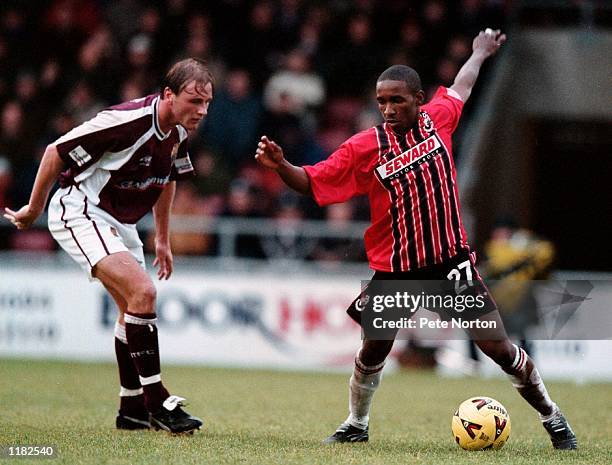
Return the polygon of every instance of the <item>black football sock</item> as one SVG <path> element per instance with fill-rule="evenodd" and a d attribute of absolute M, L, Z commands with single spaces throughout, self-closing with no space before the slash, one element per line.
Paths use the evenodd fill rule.
<path fill-rule="evenodd" d="M 143 386 L 145 406 L 151 412 L 156 412 L 161 408 L 162 404 L 169 394 L 161 382 L 161 375 L 157 328 L 155 314 L 125 314 L 126 333 L 130 355 L 138 371 L 140 383 Z"/>
<path fill-rule="evenodd" d="M 124 415 L 133 416 L 140 418 L 147 412 L 144 403 L 143 389 L 141 385 L 138 373 L 128 349 L 125 327 L 117 322 L 115 326 L 115 352 L 119 371 L 120 389 L 120 413 Z"/>

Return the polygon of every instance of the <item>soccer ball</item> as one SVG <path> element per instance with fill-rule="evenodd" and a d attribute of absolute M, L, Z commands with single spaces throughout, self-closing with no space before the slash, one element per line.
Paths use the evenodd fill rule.
<path fill-rule="evenodd" d="M 503 405 L 492 398 L 482 396 L 468 399 L 461 404 L 453 416 L 451 425 L 453 437 L 459 446 L 466 450 L 500 449 L 508 441 L 511 428 L 509 415 Z"/>

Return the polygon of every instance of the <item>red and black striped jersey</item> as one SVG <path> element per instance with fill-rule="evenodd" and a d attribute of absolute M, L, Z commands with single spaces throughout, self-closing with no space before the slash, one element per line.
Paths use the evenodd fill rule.
<path fill-rule="evenodd" d="M 181 177 L 193 175 L 193 169 L 187 149 L 187 131 L 180 125 L 175 126 L 167 133 L 163 133 L 159 125 L 158 116 L 159 95 L 152 95 L 114 106 L 100 112 L 93 118 L 70 131 L 55 142 L 59 155 L 67 166 L 67 170 L 60 175 L 60 184 L 64 187 L 74 184 L 85 194 L 89 202 L 100 207 L 122 223 L 134 224 L 152 209 L 166 184 Z"/>
<path fill-rule="evenodd" d="M 440 87 L 430 102 L 419 108 L 419 116 L 413 127 L 403 136 L 395 134 L 387 123 L 363 131 L 350 138 L 327 159 L 313 166 L 304 167 L 309 176 L 315 200 L 321 206 L 345 201 L 356 195 L 369 195 L 371 225 L 365 233 L 365 245 L 371 268 L 380 271 L 408 271 L 443 262 L 463 250 L 469 250 L 465 231 L 461 220 L 455 168 L 452 155 L 452 134 L 457 127 L 463 106 L 459 96 L 448 89 Z"/>

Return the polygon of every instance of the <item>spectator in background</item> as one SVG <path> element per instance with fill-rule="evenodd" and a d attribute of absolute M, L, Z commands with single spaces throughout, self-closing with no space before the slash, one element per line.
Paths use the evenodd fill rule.
<path fill-rule="evenodd" d="M 81 21 L 77 7 L 77 2 L 72 2 L 69 0 L 55 0 L 45 13 L 45 21 L 46 25 L 45 40 L 41 45 L 48 49 L 43 51 L 45 56 L 55 56 L 62 66 L 70 66 L 73 62 L 78 53 L 79 48 L 88 32 L 92 31 L 97 18 L 90 18 L 84 15 L 84 19 L 87 17 L 87 21 Z M 84 8 L 91 7 L 96 7 L 93 1 L 87 1 L 83 3 Z"/>
<path fill-rule="evenodd" d="M 219 203 L 214 198 L 221 195 L 225 196 L 229 188 L 232 178 L 230 171 L 227 167 L 224 159 L 220 156 L 211 150 L 206 148 L 199 148 L 193 152 L 194 154 L 193 158 L 196 171 L 198 175 L 192 182 L 200 196 L 207 198 L 209 203 Z"/>
<path fill-rule="evenodd" d="M 125 71 L 127 76 L 131 79 L 136 79 L 144 84 L 147 90 L 152 89 L 155 84 L 153 71 L 154 67 L 152 59 L 153 55 L 152 44 L 152 40 L 147 34 L 138 34 L 131 38 L 127 47 L 127 66 Z"/>
<path fill-rule="evenodd" d="M 150 59 L 149 66 L 153 75 L 158 75 L 165 65 L 165 63 L 168 59 L 168 55 L 173 56 L 176 50 L 168 48 L 167 44 L 163 43 L 162 19 L 159 8 L 155 5 L 148 5 L 143 11 L 139 26 L 139 30 L 136 36 L 144 36 L 148 38 L 150 42 Z"/>
<path fill-rule="evenodd" d="M 447 35 L 449 28 L 448 8 L 446 2 L 439 0 L 427 0 L 423 3 L 422 10 L 422 20 L 424 27 L 428 32 L 427 37 L 427 51 L 429 55 L 438 56 L 442 54 L 446 45 Z"/>
<path fill-rule="evenodd" d="M 177 185 L 177 187 L 171 212 L 173 216 L 178 216 L 187 215 L 202 221 L 207 221 L 210 217 L 210 209 L 206 199 L 199 195 L 194 185 L 188 181 Z M 212 236 L 206 233 L 190 231 L 185 231 L 175 227 L 170 233 L 170 243 L 173 253 L 177 255 L 206 255 L 209 251 L 213 242 Z M 155 239 L 154 235 L 148 235 L 146 242 L 147 250 L 151 253 L 155 253 Z M 179 222 L 175 217 L 175 224 Z"/>
<path fill-rule="evenodd" d="M 18 6 L 9 4 L 5 10 L 1 12 L 0 21 L 3 35 L 4 61 L 6 66 L 6 70 L 17 70 L 26 63 L 31 63 L 35 62 L 36 58 L 34 39 L 34 32 L 27 27 L 27 20 L 24 12 Z"/>
<path fill-rule="evenodd" d="M 301 24 L 303 15 L 302 11 L 302 0 L 280 0 L 277 15 L 277 31 L 278 29 L 277 40 L 281 46 L 282 50 L 288 49 L 297 41 L 297 33 Z"/>
<path fill-rule="evenodd" d="M 195 33 L 188 36 L 185 48 L 185 56 L 194 56 L 208 61 L 212 51 L 210 38 L 207 34 L 201 33 Z"/>
<path fill-rule="evenodd" d="M 258 207 L 258 198 L 256 188 L 248 181 L 244 179 L 238 178 L 231 184 L 226 203 L 226 207 L 222 214 L 224 217 L 237 219 L 244 218 L 260 217 L 262 212 Z M 259 236 L 255 234 L 239 234 L 236 236 L 235 251 L 235 255 L 239 257 L 258 258 L 265 258 Z M 218 252 L 223 253 L 223 251 Z"/>
<path fill-rule="evenodd" d="M 301 222 L 304 218 L 304 213 L 301 203 L 300 197 L 294 192 L 286 190 L 279 196 L 273 217 L 277 226 L 278 233 L 274 235 L 266 235 L 261 240 L 266 259 L 279 261 L 286 260 L 304 260 L 311 254 L 316 244 L 316 240 L 308 237 L 301 234 Z"/>
<path fill-rule="evenodd" d="M 366 95 L 366 99 L 362 104 L 361 108 L 356 116 L 354 128 L 355 131 L 361 131 L 371 127 L 376 126 L 381 123 L 382 119 L 377 104 L 376 106 L 375 94 Z"/>
<path fill-rule="evenodd" d="M 230 67 L 243 67 L 250 70 L 255 88 L 260 91 L 269 74 L 270 70 L 277 60 L 277 55 L 281 47 L 277 35 L 278 30 L 275 21 L 275 6 L 270 0 L 257 0 L 248 13 L 246 26 L 236 29 L 245 31 L 244 35 L 232 33 L 226 38 L 228 63 Z"/>
<path fill-rule="evenodd" d="M 107 106 L 106 102 L 103 102 L 97 99 L 97 96 L 86 81 L 82 80 L 75 84 L 66 99 L 63 106 L 64 110 L 69 113 L 74 121 L 78 124 L 82 123 L 92 118 L 100 111 Z"/>
<path fill-rule="evenodd" d="M 117 91 L 117 87 L 121 79 L 120 72 L 122 67 L 118 58 L 118 47 L 109 28 L 105 26 L 101 26 L 93 32 L 83 44 L 78 53 L 78 62 L 71 74 L 70 82 L 86 81 L 99 99 L 106 101 L 114 101 L 118 98 Z"/>
<path fill-rule="evenodd" d="M 490 289 L 499 307 L 506 329 L 510 335 L 518 338 L 520 345 L 529 355 L 533 357 L 533 349 L 527 338 L 527 334 L 530 328 L 537 324 L 539 320 L 537 301 L 534 294 L 534 280 L 547 280 L 554 261 L 555 253 L 554 245 L 550 242 L 539 237 L 532 232 L 518 227 L 517 222 L 509 218 L 504 218 L 497 221 L 489 239 L 484 248 L 487 259 L 484 270 L 490 283 Z"/>
<path fill-rule="evenodd" d="M 248 158 L 253 145 L 256 141 L 261 120 L 262 108 L 259 100 L 252 91 L 250 74 L 245 69 L 234 69 L 227 74 L 224 87 L 218 90 L 215 100 L 210 109 L 210 117 L 201 130 L 201 137 L 209 147 L 226 159 L 229 166 L 234 170 Z"/>
<path fill-rule="evenodd" d="M 325 209 L 325 219 L 328 225 L 334 232 L 338 234 L 338 238 L 330 237 L 319 240 L 311 255 L 312 259 L 319 261 L 325 261 L 329 264 L 338 266 L 343 262 L 347 262 L 364 261 L 366 258 L 363 252 L 362 242 L 360 239 L 342 238 L 350 233 L 354 226 L 352 222 L 355 220 L 355 200 L 351 200 L 343 203 L 329 205 Z"/>
<path fill-rule="evenodd" d="M 195 14 L 190 17 L 187 23 L 188 36 L 185 45 L 185 49 L 182 55 L 196 57 L 207 61 L 209 66 L 216 76 L 225 77 L 227 67 L 225 57 L 222 49 L 218 48 L 215 43 L 213 37 L 211 20 L 209 16 L 204 14 Z M 254 71 L 249 70 L 250 74 Z"/>
<path fill-rule="evenodd" d="M 212 41 L 212 28 L 210 16 L 209 15 L 199 12 L 188 16 L 190 17 L 186 20 L 187 28 L 187 37 L 201 37 L 206 39 L 206 53 L 210 53 L 213 48 L 209 45 Z M 183 23 L 181 32 L 183 35 L 185 26 Z M 204 56 L 199 58 L 205 58 Z"/>
<path fill-rule="evenodd" d="M 299 34 L 295 48 L 299 49 L 309 57 L 314 58 L 319 56 L 322 39 L 322 32 L 326 26 L 329 24 L 327 12 L 318 5 L 311 6 L 306 15 L 306 19 L 300 27 Z"/>
<path fill-rule="evenodd" d="M 484 248 L 486 257 L 483 273 L 488 278 L 489 288 L 497 303 L 506 329 L 510 336 L 518 339 L 519 345 L 524 351 L 534 358 L 534 349 L 527 336 L 529 329 L 539 323 L 538 304 L 534 293 L 536 280 L 547 280 L 554 261 L 555 252 L 554 245 L 550 242 L 525 229 L 519 228 L 516 221 L 510 217 L 503 217 L 498 219 Z M 471 359 L 478 365 L 480 355 L 472 341 L 468 341 L 468 348 Z"/>
<path fill-rule="evenodd" d="M 429 70 L 433 67 L 431 63 L 433 59 L 425 52 L 426 44 L 424 40 L 424 32 L 422 26 L 416 18 L 410 17 L 402 24 L 399 32 L 400 36 L 399 44 L 396 49 L 394 54 L 392 54 L 391 59 L 388 63 L 389 65 L 405 63 L 410 64 L 417 63 L 423 67 L 423 79 L 429 76 Z"/>
<path fill-rule="evenodd" d="M 377 48 L 372 35 L 372 27 L 369 17 L 361 14 L 357 14 L 349 18 L 344 37 L 328 56 L 325 65 L 325 77 L 331 93 L 341 96 L 360 97 L 376 77 L 377 71 L 380 67 L 380 52 Z M 346 70 L 351 70 L 350 80 L 346 78 Z"/>
<path fill-rule="evenodd" d="M 40 71 L 39 80 L 41 91 L 46 97 L 46 100 L 52 105 L 60 101 L 64 94 L 63 83 L 62 69 L 59 63 L 52 56 L 42 64 Z"/>
<path fill-rule="evenodd" d="M 441 85 L 446 87 L 451 85 L 459 69 L 460 65 L 448 57 L 444 57 L 438 61 L 436 68 L 435 81 L 434 85 L 429 86 L 428 90 L 427 95 L 431 96 L 434 94 L 437 87 Z"/>
<path fill-rule="evenodd" d="M 175 52 L 183 47 L 185 34 L 185 25 L 188 24 L 190 19 L 196 16 L 195 12 L 190 11 L 189 7 L 188 0 L 167 0 L 165 3 L 165 8 L 162 12 L 162 19 L 160 27 L 160 43 L 163 47 L 165 53 L 169 51 Z M 205 58 L 196 54 L 187 54 L 184 56 L 190 56 L 200 58 Z M 194 35 L 189 31 L 188 36 Z M 209 31 L 203 31 L 205 35 Z"/>
<path fill-rule="evenodd" d="M 6 103 L 2 108 L 0 115 L 0 155 L 10 162 L 10 170 L 13 174 L 12 190 L 10 196 L 14 203 L 27 203 L 30 187 L 33 183 L 37 168 L 37 163 L 34 157 L 35 141 L 34 135 L 28 131 L 22 105 L 16 99 Z"/>
<path fill-rule="evenodd" d="M 142 18 L 143 4 L 141 0 L 116 0 L 109 3 L 105 11 L 105 18 L 112 30 L 112 35 L 118 39 L 120 43 L 125 43 L 137 32 L 141 16 Z"/>
<path fill-rule="evenodd" d="M 447 56 L 453 60 L 453 61 L 461 63 L 466 60 L 470 53 L 470 45 L 469 38 L 464 35 L 459 34 L 452 36 L 448 42 L 447 49 Z"/>
<path fill-rule="evenodd" d="M 281 93 L 275 101 L 273 106 L 267 107 L 262 119 L 261 130 L 269 134 L 285 146 L 287 158 L 293 162 L 302 163 L 315 162 L 321 160 L 324 156 L 323 150 L 309 131 L 304 128 L 301 118 L 295 114 L 293 101 L 289 95 L 285 93 Z"/>
<path fill-rule="evenodd" d="M 284 93 L 274 100 L 274 105 L 266 107 L 262 123 L 262 129 L 264 132 L 269 131 L 274 134 L 283 141 L 283 146 L 287 146 L 287 155 L 289 159 L 296 160 L 300 159 L 302 155 L 301 151 L 303 146 L 302 141 L 304 137 L 301 124 L 300 118 L 295 114 L 290 96 Z"/>
<path fill-rule="evenodd" d="M 136 74 L 129 77 L 121 84 L 119 93 L 120 101 L 130 101 L 138 98 L 142 95 L 146 94 L 147 88 L 147 83 L 140 75 Z"/>
<path fill-rule="evenodd" d="M 285 189 L 284 184 L 278 178 L 278 176 L 270 176 L 271 173 L 255 163 L 250 163 L 243 166 L 236 177 L 246 182 L 252 186 L 257 195 L 258 205 L 258 209 L 263 216 L 270 216 L 273 209 L 274 203 L 280 196 Z"/>
<path fill-rule="evenodd" d="M 24 115 L 28 117 L 23 120 L 24 131 L 23 135 L 30 135 L 34 134 L 39 130 L 40 126 L 45 124 L 45 119 L 47 115 L 49 102 L 49 97 L 46 93 L 42 92 L 36 74 L 30 70 L 26 70 L 19 73 L 15 82 L 15 97 L 21 106 Z"/>
<path fill-rule="evenodd" d="M 74 127 L 76 123 L 71 114 L 63 110 L 55 114 L 50 120 L 46 132 L 39 141 L 39 146 L 45 146 L 57 139 Z"/>
<path fill-rule="evenodd" d="M 284 104 L 287 110 L 299 118 L 304 126 L 312 129 L 314 125 L 314 112 L 325 100 L 325 87 L 322 78 L 312 71 L 309 57 L 299 49 L 293 49 L 286 55 L 283 68 L 271 76 L 265 87 L 263 96 L 265 108 L 276 108 Z M 286 99 L 285 103 L 280 101 Z"/>

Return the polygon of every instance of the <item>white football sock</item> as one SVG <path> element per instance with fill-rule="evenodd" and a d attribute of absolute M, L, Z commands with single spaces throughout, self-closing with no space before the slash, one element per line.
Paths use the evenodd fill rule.
<path fill-rule="evenodd" d="M 357 356 L 355 363 L 355 367 L 349 383 L 349 408 L 350 414 L 345 422 L 357 428 L 364 429 L 368 426 L 369 420 L 369 414 L 374 393 L 380 384 L 382 377 L 382 371 L 385 363 L 383 362 L 374 366 L 364 366 Z"/>

